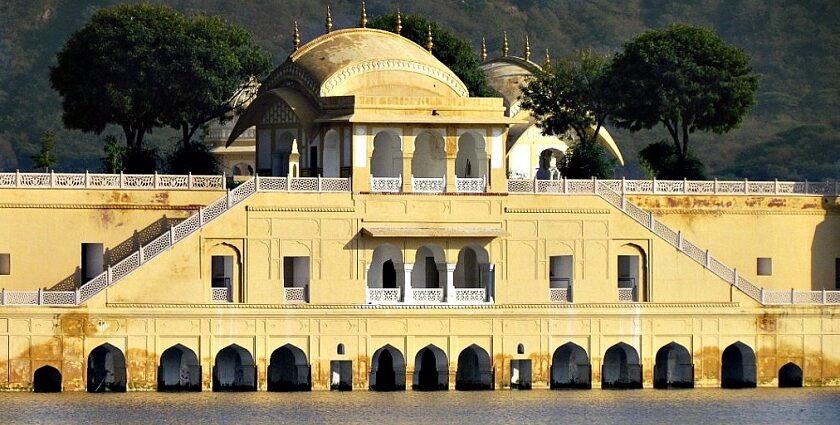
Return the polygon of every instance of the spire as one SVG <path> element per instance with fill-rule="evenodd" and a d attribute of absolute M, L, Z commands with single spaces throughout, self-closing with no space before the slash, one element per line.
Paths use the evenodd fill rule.
<path fill-rule="evenodd" d="M 483 36 L 482 40 L 480 58 L 481 56 L 481 63 L 486 62 L 487 56 L 486 42 L 484 37 Z"/>
<path fill-rule="evenodd" d="M 293 48 L 296 52 L 300 46 L 300 36 L 297 22 L 295 21 L 294 20 L 293 41 Z"/>
<path fill-rule="evenodd" d="M 551 66 L 551 59 L 549 54 L 549 50 L 547 47 L 545 50 L 545 54 L 543 62 L 543 68 L 547 68 Z"/>
<path fill-rule="evenodd" d="M 401 32 L 402 27 L 400 10 L 401 9 L 397 8 L 396 15 L 396 20 L 395 33 L 399 35 Z"/>
<path fill-rule="evenodd" d="M 332 21 L 330 7 L 328 4 L 326 10 L 325 28 L 325 32 L 328 34 L 331 32 L 332 28 Z"/>
<path fill-rule="evenodd" d="M 367 18 L 365 2 L 363 0 L 361 3 L 361 10 L 360 27 L 362 28 L 366 28 L 367 22 Z"/>
<path fill-rule="evenodd" d="M 530 60 L 530 56 L 531 54 L 529 38 L 526 32 L 525 36 L 524 53 L 523 55 L 525 60 L 528 61 Z"/>
<path fill-rule="evenodd" d="M 504 56 L 508 56 L 509 51 L 508 40 L 506 31 L 503 32 L 503 36 L 502 55 Z"/>
<path fill-rule="evenodd" d="M 433 42 L 431 26 L 429 23 L 428 27 L 427 38 L 426 49 L 431 53 L 434 45 Z"/>

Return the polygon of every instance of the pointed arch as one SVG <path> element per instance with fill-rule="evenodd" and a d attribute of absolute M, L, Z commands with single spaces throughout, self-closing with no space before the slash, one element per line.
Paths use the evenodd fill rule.
<path fill-rule="evenodd" d="M 126 392 L 126 370 L 125 357 L 122 351 L 118 348 L 108 343 L 105 343 L 92 350 L 88 357 L 87 380 L 87 392 Z"/>
<path fill-rule="evenodd" d="M 215 358 L 215 363 L 213 367 L 213 391 L 256 391 L 256 380 L 257 370 L 251 353 L 246 349 L 236 344 L 232 344 L 219 351 Z"/>
<path fill-rule="evenodd" d="M 576 344 L 571 342 L 567 342 L 556 349 L 552 357 L 551 376 L 550 388 L 555 389 L 568 388 L 591 389 L 591 366 L 588 355 L 584 349 Z"/>
<path fill-rule="evenodd" d="M 160 359 L 160 363 L 158 369 L 158 391 L 201 391 L 201 367 L 195 352 L 189 348 L 181 344 L 176 344 L 163 352 Z"/>
<path fill-rule="evenodd" d="M 388 177 L 395 178 L 403 175 L 403 154 L 402 141 L 399 135 L 392 131 L 383 130 L 374 135 L 373 150 L 371 154 L 371 177 Z"/>
<path fill-rule="evenodd" d="M 676 388 L 694 388 L 694 371 L 691 354 L 684 346 L 672 341 L 659 349 L 656 355 L 656 361 L 654 367 L 654 387 L 659 389 Z"/>
<path fill-rule="evenodd" d="M 453 277 L 455 288 L 487 288 L 490 278 L 489 255 L 486 249 L 478 245 L 468 245 L 460 249 Z"/>
<path fill-rule="evenodd" d="M 322 153 L 323 158 L 322 165 L 322 173 L 323 177 L 339 177 L 340 173 L 339 140 L 339 132 L 335 129 L 328 129 L 324 135 L 324 143 Z"/>
<path fill-rule="evenodd" d="M 464 349 L 459 355 L 456 374 L 456 390 L 489 390 L 493 389 L 493 374 L 492 363 L 489 355 L 486 350 L 476 344 L 472 344 Z"/>
<path fill-rule="evenodd" d="M 386 345 L 375 351 L 371 359 L 371 368 L 369 382 L 370 389 L 376 391 L 400 391 L 405 390 L 405 360 L 403 355 L 400 350 L 387 343 Z"/>
<path fill-rule="evenodd" d="M 721 362 L 721 388 L 751 388 L 756 387 L 756 361 L 754 351 L 749 346 L 739 341 L 728 346 L 723 352 Z"/>
<path fill-rule="evenodd" d="M 411 163 L 412 171 L 412 176 L 416 178 L 444 178 L 446 174 L 446 150 L 444 138 L 436 132 L 426 130 L 418 133 L 414 140 L 414 152 Z"/>
<path fill-rule="evenodd" d="M 445 288 L 447 285 L 447 280 L 446 259 L 444 251 L 439 245 L 433 244 L 427 244 L 419 247 L 415 254 L 415 259 L 411 274 L 411 287 L 416 288 Z"/>
<path fill-rule="evenodd" d="M 459 136 L 458 143 L 458 149 L 455 164 L 455 168 L 456 176 L 460 178 L 479 178 L 486 177 L 487 171 L 487 157 L 484 137 L 474 131 L 468 131 Z"/>
<path fill-rule="evenodd" d="M 272 351 L 268 368 L 268 391 L 311 391 L 311 367 L 303 350 L 291 344 L 286 344 Z"/>
<path fill-rule="evenodd" d="M 642 369 L 636 349 L 625 343 L 619 342 L 608 349 L 605 354 L 602 369 L 602 388 L 629 389 L 635 389 L 642 388 Z"/>
<path fill-rule="evenodd" d="M 37 393 L 47 393 L 62 392 L 62 376 L 59 370 L 49 365 L 45 365 L 36 370 L 33 375 L 33 391 Z"/>
<path fill-rule="evenodd" d="M 433 344 L 430 344 L 418 351 L 415 357 L 415 368 L 412 388 L 415 390 L 426 391 L 447 390 L 449 382 L 448 360 L 445 352 Z"/>
<path fill-rule="evenodd" d="M 779 371 L 778 386 L 781 388 L 788 388 L 803 387 L 803 371 L 798 365 L 792 362 L 789 362 L 781 367 Z"/>

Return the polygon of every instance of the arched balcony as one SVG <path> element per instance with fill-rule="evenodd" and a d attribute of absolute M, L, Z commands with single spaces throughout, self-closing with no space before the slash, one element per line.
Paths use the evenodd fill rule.
<path fill-rule="evenodd" d="M 486 250 L 480 246 L 468 245 L 460 250 L 453 274 L 453 293 L 448 296 L 448 301 L 459 303 L 492 302 L 492 293 L 494 276 L 493 267 L 489 260 L 489 256 Z"/>
<path fill-rule="evenodd" d="M 374 136 L 373 149 L 371 160 L 371 192 L 400 192 L 402 186 L 403 164 L 403 158 L 402 141 L 398 135 L 390 131 L 381 131 Z"/>
<path fill-rule="evenodd" d="M 413 192 L 424 192 L 433 193 L 445 191 L 446 161 L 447 163 L 445 144 L 443 137 L 439 134 L 431 131 L 423 131 L 415 137 L 414 144 L 414 154 L 411 162 L 412 172 L 412 188 Z"/>
<path fill-rule="evenodd" d="M 384 244 L 379 246 L 374 250 L 372 260 L 367 271 L 367 304 L 392 304 L 401 302 L 403 298 L 403 292 L 405 288 L 405 267 L 401 250 L 392 244 Z"/>

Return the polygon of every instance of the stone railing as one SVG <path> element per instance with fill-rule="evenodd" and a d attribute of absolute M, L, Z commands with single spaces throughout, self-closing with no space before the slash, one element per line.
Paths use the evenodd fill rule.
<path fill-rule="evenodd" d="M 560 303 L 571 302 L 571 291 L 567 288 L 549 288 L 549 296 L 550 302 L 555 303 Z"/>
<path fill-rule="evenodd" d="M 76 291 L 48 291 L 44 290 L 24 291 L 9 291 L 3 290 L 0 294 L 0 305 L 18 305 L 22 306 L 29 305 L 60 306 L 72 306 L 77 304 L 78 300 L 77 298 L 78 294 Z"/>
<path fill-rule="evenodd" d="M 412 301 L 416 303 L 440 303 L 444 301 L 444 292 L 443 288 L 412 288 L 411 291 Z"/>
<path fill-rule="evenodd" d="M 821 182 L 761 181 L 738 180 L 732 181 L 713 180 L 709 181 L 677 180 L 599 180 L 600 183 L 617 193 L 630 194 L 702 195 L 790 195 L 813 196 L 840 196 L 840 182 Z M 578 193 L 582 191 L 592 192 L 591 180 L 573 180 L 569 179 L 553 180 L 540 180 L 508 179 L 508 193 Z"/>
<path fill-rule="evenodd" d="M 367 295 L 368 303 L 379 304 L 394 304 L 400 302 L 401 292 L 399 288 L 367 288 Z"/>
<path fill-rule="evenodd" d="M 638 207 L 627 200 L 624 193 L 617 192 L 614 188 L 618 184 L 619 189 L 626 186 L 627 181 L 615 180 L 579 180 L 564 179 L 560 180 L 508 180 L 508 189 L 510 193 L 564 194 L 573 195 L 594 195 L 600 197 L 695 261 L 708 270 L 756 301 L 763 304 L 785 303 L 789 304 L 791 299 L 796 303 L 815 304 L 823 304 L 822 300 L 825 299 L 825 304 L 840 304 L 840 291 L 825 291 L 825 297 L 822 291 L 795 291 L 793 298 L 788 291 L 780 291 L 788 294 L 786 303 L 775 291 L 765 291 L 738 274 L 737 270 L 726 265 L 711 255 L 708 250 L 703 249 L 683 237 L 681 231 L 676 231 L 656 220 L 653 214 Z M 802 193 L 793 192 L 789 194 L 814 196 L 815 188 L 819 187 L 821 192 L 825 192 L 832 183 L 825 183 L 820 186 L 811 186 L 815 183 L 801 183 L 801 187 Z M 773 294 L 773 299 L 761 296 L 763 292 L 767 294 Z M 729 182 L 717 182 L 719 190 L 720 184 Z"/>
<path fill-rule="evenodd" d="M 445 191 L 446 183 L 444 178 L 420 178 L 412 176 L 411 178 L 412 184 L 412 191 L 416 193 L 441 193 Z"/>
<path fill-rule="evenodd" d="M 285 302 L 292 303 L 307 303 L 307 286 L 302 286 L 300 287 L 284 287 L 284 298 Z"/>
<path fill-rule="evenodd" d="M 385 193 L 390 192 L 402 192 L 402 180 L 401 176 L 399 177 L 371 177 L 370 188 L 371 186 L 371 192 Z"/>
<path fill-rule="evenodd" d="M 116 189 L 139 190 L 225 190 L 225 175 L 199 175 L 127 174 L 63 173 L 26 173 L 16 172 L 14 173 L 0 173 L 0 188 L 73 189 Z"/>
<path fill-rule="evenodd" d="M 230 289 L 225 287 L 215 287 L 211 289 L 211 301 L 216 302 L 223 302 L 227 303 L 232 302 L 232 295 Z"/>
<path fill-rule="evenodd" d="M 463 178 L 455 177 L 456 185 L 456 191 L 460 193 L 482 193 L 486 191 L 486 180 L 484 177 L 474 178 Z"/>
<path fill-rule="evenodd" d="M 618 302 L 636 302 L 638 301 L 636 297 L 635 290 L 634 288 L 618 288 Z"/>
<path fill-rule="evenodd" d="M 454 293 L 454 302 L 459 303 L 483 303 L 487 301 L 486 288 L 455 288 Z"/>
<path fill-rule="evenodd" d="M 301 177 L 264 177 L 256 176 L 257 190 L 261 192 L 349 192 L 353 189 L 350 178 Z"/>

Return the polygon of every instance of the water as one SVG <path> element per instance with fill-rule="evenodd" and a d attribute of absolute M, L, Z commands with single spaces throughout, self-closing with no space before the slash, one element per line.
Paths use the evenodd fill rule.
<path fill-rule="evenodd" d="M 744 390 L 703 389 L 658 391 L 654 390 L 607 391 L 601 390 L 560 391 L 538 390 L 529 391 L 447 392 L 418 392 L 380 393 L 361 391 L 341 393 L 320 391 L 308 393 L 134 393 L 112 394 L 62 393 L 56 394 L 0 393 L 0 424 L 187 424 L 327 423 L 332 424 L 460 424 L 464 423 L 499 424 L 515 423 L 520 424 L 594 423 L 651 424 L 836 424 L 840 423 L 840 388 L 806 388 L 784 389 L 760 388 Z"/>

